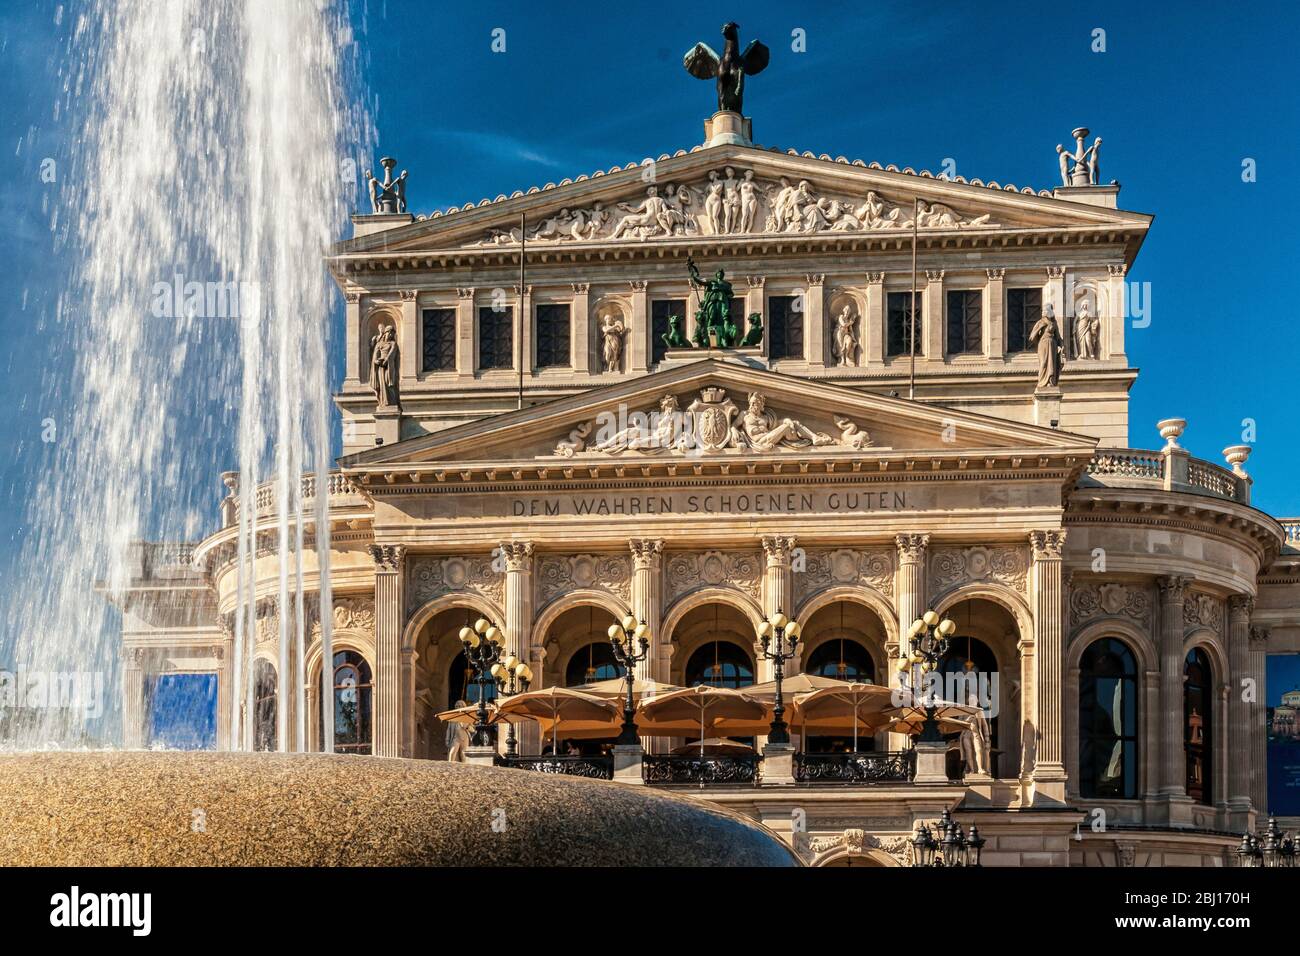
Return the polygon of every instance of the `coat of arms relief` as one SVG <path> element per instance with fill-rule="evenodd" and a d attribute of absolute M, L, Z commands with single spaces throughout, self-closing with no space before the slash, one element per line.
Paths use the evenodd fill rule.
<path fill-rule="evenodd" d="M 466 592 L 477 594 L 500 606 L 504 595 L 504 574 L 493 566 L 492 558 L 485 556 L 459 556 L 451 557 L 413 556 L 408 561 L 407 612 L 412 613 L 427 602 L 447 593 Z"/>
<path fill-rule="evenodd" d="M 862 550 L 841 548 L 837 549 L 814 549 L 806 552 L 806 564 L 803 572 L 792 576 L 797 600 L 801 601 L 808 596 L 829 587 L 847 585 L 870 587 L 887 597 L 893 596 L 896 558 L 890 550 Z"/>
<path fill-rule="evenodd" d="M 629 600 L 632 565 L 630 556 L 619 554 L 592 554 L 558 555 L 544 554 L 538 558 L 536 576 L 540 605 L 544 605 L 556 598 L 577 590 L 593 589 L 605 591 L 617 596 L 626 604 Z"/>
<path fill-rule="evenodd" d="M 816 447 L 860 449 L 873 446 L 868 433 L 847 417 L 835 416 L 836 434 L 815 430 L 797 419 L 783 417 L 768 410 L 766 396 L 756 391 L 748 394 L 743 412 L 722 387 L 706 387 L 684 410 L 676 394 L 663 395 L 656 410 L 629 413 L 604 412 L 592 422 L 582 423 L 554 448 L 554 455 L 569 458 L 579 454 L 616 455 L 633 452 L 649 455 L 658 454 L 717 453 L 748 450 L 761 452 Z"/>

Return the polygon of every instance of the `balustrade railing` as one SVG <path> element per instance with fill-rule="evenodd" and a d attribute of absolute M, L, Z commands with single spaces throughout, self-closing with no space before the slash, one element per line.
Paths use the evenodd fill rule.
<path fill-rule="evenodd" d="M 1286 543 L 1292 546 L 1300 547 L 1300 517 L 1286 517 L 1277 519 L 1284 529 Z"/>
<path fill-rule="evenodd" d="M 1224 466 L 1188 456 L 1178 449 L 1174 458 L 1167 452 L 1125 448 L 1103 448 L 1097 450 L 1087 466 L 1086 473 L 1099 484 L 1121 487 L 1132 481 L 1137 488 L 1159 486 L 1169 490 L 1188 492 L 1249 503 L 1248 486 L 1243 478 Z"/>
<path fill-rule="evenodd" d="M 1101 477 L 1110 476 L 1130 478 L 1146 478 L 1160 480 L 1164 478 L 1164 461 L 1162 455 L 1158 452 L 1130 449 L 1099 449 L 1091 460 L 1087 468 L 1088 474 Z"/>
<path fill-rule="evenodd" d="M 643 780 L 649 784 L 753 784 L 757 781 L 760 756 L 756 754 L 728 755 L 685 755 L 645 755 L 642 762 Z"/>
<path fill-rule="evenodd" d="M 254 512 L 259 515 L 274 512 L 278 506 L 278 483 L 275 479 L 259 484 L 253 491 Z M 331 472 L 328 477 L 327 486 L 327 493 L 330 498 L 361 495 L 360 490 L 349 477 L 339 472 Z M 317 495 L 317 479 L 315 474 L 305 474 L 300 477 L 300 494 L 304 502 L 314 500 Z M 244 496 L 233 496 L 230 500 L 232 504 L 230 511 L 232 522 L 238 520 L 239 512 L 244 500 Z"/>
<path fill-rule="evenodd" d="M 514 756 L 497 756 L 495 763 L 499 766 L 553 774 L 576 776 L 592 779 L 613 780 L 613 758 L 604 756 L 554 755 L 528 756 L 516 755 Z"/>
<path fill-rule="evenodd" d="M 915 751 L 898 752 L 818 753 L 799 753 L 795 755 L 794 768 L 795 779 L 801 782 L 825 782 L 865 784 L 907 782 L 913 779 L 915 772 Z"/>

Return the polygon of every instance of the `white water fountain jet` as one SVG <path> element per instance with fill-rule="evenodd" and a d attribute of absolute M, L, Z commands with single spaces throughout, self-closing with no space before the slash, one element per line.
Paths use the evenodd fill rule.
<path fill-rule="evenodd" d="M 214 530 L 213 479 L 238 457 L 238 606 L 233 616 L 231 747 L 252 747 L 253 642 L 258 618 L 251 563 L 271 550 L 279 562 L 278 749 L 306 749 L 307 609 L 302 557 L 314 542 L 320 569 L 321 701 L 333 700 L 330 634 L 328 488 L 331 442 L 327 331 L 333 291 L 321 255 L 341 230 L 356 184 L 353 150 L 370 142 L 369 125 L 346 92 L 351 33 L 346 10 L 315 0 L 167 0 L 147 3 L 98 0 L 72 23 L 62 108 L 78 117 L 55 232 L 75 261 L 73 285 L 61 299 L 54 331 L 66 348 L 76 348 L 75 377 L 43 382 L 63 403 L 58 459 L 31 494 L 29 559 L 7 598 L 14 664 L 19 675 L 99 675 L 104 725 L 90 707 L 37 706 L 18 743 L 28 747 L 111 741 L 115 730 L 118 627 L 106 593 L 119 607 L 150 554 L 138 541 L 190 543 Z M 126 684 L 128 707 L 143 705 L 144 688 Z M 269 494 L 275 505 L 273 519 L 259 517 L 259 498 Z M 331 707 L 324 707 L 325 740 L 333 740 Z M 303 480 L 319 492 L 308 502 Z"/>

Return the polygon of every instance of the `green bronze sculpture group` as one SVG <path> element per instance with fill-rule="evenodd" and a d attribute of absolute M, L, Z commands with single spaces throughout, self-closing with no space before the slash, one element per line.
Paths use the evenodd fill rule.
<path fill-rule="evenodd" d="M 743 337 L 731 314 L 732 286 L 725 278 L 724 270 L 718 269 L 711 278 L 704 278 L 698 270 L 692 258 L 688 256 L 687 264 L 692 286 L 700 290 L 700 305 L 695 317 L 695 332 L 692 340 L 688 340 L 682 327 L 682 316 L 669 316 L 669 330 L 661 336 L 668 349 L 692 348 L 716 348 L 752 347 L 760 345 L 763 337 L 762 316 L 753 312 L 748 318 L 748 326 Z"/>

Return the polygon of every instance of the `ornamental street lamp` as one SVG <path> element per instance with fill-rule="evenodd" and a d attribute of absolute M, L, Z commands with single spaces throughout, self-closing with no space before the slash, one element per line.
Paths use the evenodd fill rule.
<path fill-rule="evenodd" d="M 617 663 L 623 667 L 626 690 L 621 733 L 616 740 L 617 745 L 637 746 L 640 742 L 635 718 L 634 695 L 635 665 L 647 659 L 650 642 L 650 630 L 643 620 L 639 624 L 634 616 L 628 615 L 622 621 L 611 624 L 607 631 Z"/>
<path fill-rule="evenodd" d="M 917 687 L 927 674 L 935 670 L 948 651 L 951 637 L 956 631 L 956 624 L 950 619 L 941 619 L 934 610 L 927 610 L 922 617 L 913 622 L 908 632 L 909 654 L 899 665 L 899 673 L 909 673 L 914 700 Z M 937 743 L 943 740 L 935 715 L 936 711 L 933 694 L 925 698 L 925 719 L 918 742 Z"/>
<path fill-rule="evenodd" d="M 978 827 L 972 824 L 968 834 L 963 833 L 960 825 L 953 820 L 949 810 L 945 809 L 933 833 L 927 824 L 921 824 L 912 840 L 913 852 L 913 867 L 981 867 L 982 849 L 986 841 L 979 834 Z"/>
<path fill-rule="evenodd" d="M 490 672 L 495 679 L 498 697 L 508 697 L 528 690 L 533 677 L 531 669 L 514 655 L 509 655 L 503 660 L 492 665 Z M 515 756 L 517 748 L 517 742 L 514 723 L 509 721 L 506 748 L 507 756 Z"/>
<path fill-rule="evenodd" d="M 772 661 L 774 666 L 775 690 L 773 717 L 768 735 L 769 743 L 778 744 L 788 744 L 790 740 L 787 723 L 784 719 L 784 709 L 782 687 L 784 663 L 794 657 L 801 630 L 799 622 L 788 619 L 779 609 L 771 620 L 764 618 L 757 630 L 760 641 L 760 653 L 763 659 Z"/>
<path fill-rule="evenodd" d="M 1265 833 L 1260 838 L 1250 833 L 1244 834 L 1237 852 L 1240 866 L 1247 867 L 1297 867 L 1297 841 L 1293 837 L 1282 833 L 1275 818 L 1270 817 Z"/>
<path fill-rule="evenodd" d="M 496 680 L 491 669 L 499 663 L 503 649 L 501 631 L 487 619 L 481 618 L 471 627 L 463 627 L 459 633 L 466 658 L 474 672 L 473 683 L 478 687 L 476 720 L 471 741 L 473 746 L 491 746 L 493 742 L 492 729 L 488 722 L 487 699 L 487 687 L 496 687 Z"/>

